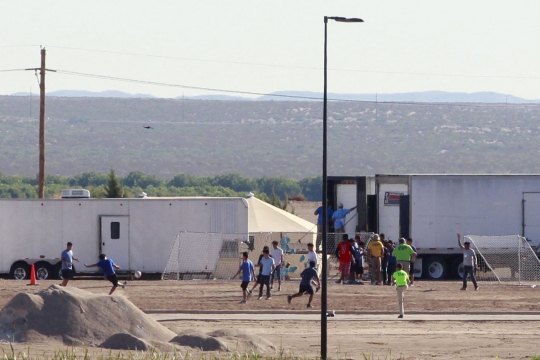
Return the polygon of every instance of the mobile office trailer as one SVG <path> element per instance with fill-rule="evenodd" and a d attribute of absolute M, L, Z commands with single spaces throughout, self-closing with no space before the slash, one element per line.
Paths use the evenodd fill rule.
<path fill-rule="evenodd" d="M 490 235 L 495 236 L 517 234 L 524 236 L 535 246 L 540 243 L 540 175 L 376 175 L 372 177 L 329 177 L 329 198 L 337 200 L 343 198 L 343 194 L 352 194 L 353 187 L 359 188 L 357 203 L 360 209 L 354 219 L 357 224 L 354 231 L 371 231 L 385 234 L 387 238 L 396 241 L 401 237 L 411 237 L 418 251 L 415 269 L 415 275 L 431 279 L 462 278 L 462 252 L 457 243 L 456 233 L 467 235 Z"/>
<path fill-rule="evenodd" d="M 28 278 L 30 265 L 35 264 L 38 277 L 42 279 L 55 277 L 59 277 L 61 263 L 60 256 L 68 241 L 73 243 L 74 256 L 81 261 L 74 263 L 76 273 L 95 273 L 95 268 L 85 269 L 84 263 L 96 263 L 100 253 L 104 253 L 126 272 L 139 270 L 146 273 L 160 273 L 165 268 L 171 248 L 177 234 L 182 231 L 239 234 L 248 234 L 248 202 L 242 198 L 142 198 L 132 199 L 0 199 L 0 273 L 21 279 Z M 199 250 L 194 246 L 194 258 Z"/>

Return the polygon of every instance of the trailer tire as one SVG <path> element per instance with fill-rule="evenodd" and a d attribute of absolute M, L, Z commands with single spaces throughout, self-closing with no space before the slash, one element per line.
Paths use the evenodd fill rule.
<path fill-rule="evenodd" d="M 50 264 L 46 262 L 39 262 L 35 264 L 36 274 L 37 281 L 38 280 L 45 280 L 49 279 L 49 280 L 53 278 L 53 274 L 52 269 Z"/>
<path fill-rule="evenodd" d="M 430 280 L 441 280 L 446 278 L 448 270 L 448 266 L 444 258 L 433 256 L 431 257 L 429 257 L 425 260 L 424 269 L 425 277 Z"/>
<path fill-rule="evenodd" d="M 56 279 L 63 280 L 62 271 L 62 262 L 58 262 L 55 266 L 54 264 L 53 272 L 55 280 Z M 72 269 L 72 274 L 75 275 L 75 267 L 73 264 Z"/>
<path fill-rule="evenodd" d="M 461 280 L 463 279 L 464 269 L 463 261 L 462 258 L 457 258 L 452 261 L 451 269 L 452 277 L 456 279 Z"/>
<path fill-rule="evenodd" d="M 30 270 L 29 272 L 29 267 L 27 263 L 23 261 L 19 261 L 14 263 L 11 267 L 10 272 L 10 278 L 17 280 L 24 280 L 29 278 Z"/>

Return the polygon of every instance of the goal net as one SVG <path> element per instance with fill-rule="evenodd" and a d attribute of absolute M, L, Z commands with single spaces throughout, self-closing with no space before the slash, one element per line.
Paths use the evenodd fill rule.
<path fill-rule="evenodd" d="M 249 234 L 200 233 L 184 232 L 177 235 L 172 246 L 166 266 L 162 274 L 162 280 L 182 280 L 205 279 L 212 279 L 216 278 L 223 279 L 233 277 L 241 263 L 242 252 L 248 251 L 249 243 Z"/>
<path fill-rule="evenodd" d="M 496 236 L 482 236 L 470 235 L 465 237 L 465 241 L 470 241 L 472 247 L 476 252 L 478 264 L 478 269 L 476 273 L 477 280 L 492 282 L 503 284 L 528 285 L 537 285 L 540 281 L 540 261 L 526 239 L 518 235 Z"/>
<path fill-rule="evenodd" d="M 208 233 L 182 232 L 177 235 L 173 242 L 165 268 L 162 274 L 162 280 L 224 279 L 229 279 L 236 274 L 242 262 L 242 252 L 248 252 L 250 260 L 256 265 L 264 247 L 268 246 L 272 250 L 272 241 L 276 240 L 284 252 L 284 263 L 281 268 L 281 275 L 282 279 L 299 278 L 302 271 L 306 266 L 307 260 L 307 242 L 314 242 L 314 234 L 298 233 L 264 233 L 266 232 L 244 234 Z M 258 268 L 254 272 L 258 274 Z"/>

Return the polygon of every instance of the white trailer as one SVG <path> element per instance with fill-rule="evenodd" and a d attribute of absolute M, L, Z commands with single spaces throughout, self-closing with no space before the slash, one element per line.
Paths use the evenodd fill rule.
<path fill-rule="evenodd" d="M 462 276 L 462 253 L 457 244 L 456 233 L 467 235 L 523 235 L 534 247 L 540 243 L 540 175 L 374 175 L 375 185 L 373 190 L 369 185 L 371 177 L 337 177 L 329 178 L 330 198 L 339 198 L 339 183 L 355 183 L 360 190 L 357 202 L 359 207 L 356 231 L 372 231 L 385 234 L 387 238 L 396 241 L 401 237 L 409 237 L 413 239 L 419 255 L 415 266 L 416 274 L 431 279 L 458 278 Z"/>
<path fill-rule="evenodd" d="M 35 264 L 38 277 L 42 279 L 59 276 L 61 250 L 66 248 L 66 242 L 72 242 L 74 255 L 81 261 L 75 264 L 76 273 L 90 273 L 96 269 L 86 269 L 82 264 L 98 262 L 99 253 L 104 253 L 126 272 L 139 270 L 146 273 L 160 273 L 165 268 L 171 245 L 180 231 L 198 232 L 233 233 L 248 234 L 248 202 L 242 198 L 195 198 L 94 199 L 0 199 L 0 273 L 21 279 L 28 278 L 30 265 Z"/>

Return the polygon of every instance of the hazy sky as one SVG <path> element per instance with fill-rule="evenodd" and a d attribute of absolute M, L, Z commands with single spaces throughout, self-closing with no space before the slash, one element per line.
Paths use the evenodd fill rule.
<path fill-rule="evenodd" d="M 0 94 L 5 95 L 17 92 L 38 92 L 38 85 L 33 71 L 8 72 L 3 70 L 40 67 L 40 45 L 46 46 L 48 69 L 177 85 L 176 87 L 118 81 L 56 73 L 47 74 L 47 91 L 66 89 L 98 91 L 109 90 L 151 94 L 163 97 L 189 96 L 219 92 L 179 87 L 184 86 L 263 93 L 291 90 L 323 92 L 323 62 L 324 16 L 362 17 L 366 23 L 328 23 L 328 91 L 335 93 L 386 93 L 437 90 L 466 92 L 493 91 L 528 98 L 540 98 L 540 20 L 540 1 L 492 0 L 439 1 L 329 0 L 284 1 L 233 0 L 85 1 L 4 1 L 0 15 Z"/>

